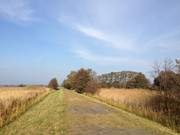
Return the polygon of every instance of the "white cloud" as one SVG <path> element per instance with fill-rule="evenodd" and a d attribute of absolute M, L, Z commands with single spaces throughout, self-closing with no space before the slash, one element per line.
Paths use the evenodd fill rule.
<path fill-rule="evenodd" d="M 96 29 L 92 27 L 89 27 L 81 25 L 75 25 L 75 29 L 84 34 L 88 36 L 104 42 L 107 43 L 103 45 L 107 45 L 114 48 L 119 49 L 131 50 L 135 51 L 135 48 L 132 39 L 128 39 L 119 35 L 120 36 L 109 34 L 107 34 L 107 33 L 100 30 Z"/>
<path fill-rule="evenodd" d="M 148 68 L 150 64 L 146 61 L 141 59 L 126 57 L 114 56 L 110 56 L 98 55 L 93 53 L 86 49 L 82 48 L 79 48 L 72 51 L 79 57 L 79 58 L 93 62 L 97 64 L 101 64 L 105 65 L 109 64 L 112 65 L 116 65 L 125 64 L 131 66 L 131 65 L 135 66 L 133 65 L 140 66 L 148 66 Z"/>
<path fill-rule="evenodd" d="M 76 27 L 78 31 L 79 31 L 91 37 L 93 37 L 97 39 L 106 41 L 107 39 L 106 38 L 106 34 L 101 31 L 88 27 L 85 27 L 81 25 L 77 25 L 77 27 Z"/>
<path fill-rule="evenodd" d="M 34 11 L 34 10 L 30 8 L 27 0 L 0 0 L 0 17 L 2 17 L 11 21 L 16 22 L 25 22 L 32 21 L 33 19 L 32 15 Z"/>

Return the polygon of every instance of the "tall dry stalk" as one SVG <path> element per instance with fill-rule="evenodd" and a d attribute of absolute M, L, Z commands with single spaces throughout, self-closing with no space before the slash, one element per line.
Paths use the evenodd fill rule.
<path fill-rule="evenodd" d="M 22 113 L 33 104 L 37 102 L 43 97 L 48 94 L 48 89 L 43 87 L 22 87 L 24 88 L 16 87 L 1 87 L 0 90 L 0 127 L 1 127 L 13 120 Z"/>
<path fill-rule="evenodd" d="M 178 93 L 176 92 L 171 92 L 172 97 L 167 96 L 161 92 L 148 90 L 140 89 L 118 89 L 112 88 L 110 89 L 100 89 L 96 95 L 94 96 L 97 98 L 106 102 L 110 104 L 121 108 L 147 118 L 158 122 L 179 132 L 180 132 L 180 101 L 177 97 Z"/>

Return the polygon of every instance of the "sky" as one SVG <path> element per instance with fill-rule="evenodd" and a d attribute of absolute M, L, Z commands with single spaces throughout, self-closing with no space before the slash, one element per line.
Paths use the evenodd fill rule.
<path fill-rule="evenodd" d="M 51 78 L 56 77 L 61 82 L 71 70 L 76 70 L 82 67 L 87 68 L 91 68 L 99 74 L 124 70 L 142 72 L 148 76 L 154 61 L 161 61 L 166 58 L 176 59 L 180 57 L 180 0 L 45 0 L 0 0 L 0 84 L 18 84 L 22 83 L 29 84 L 47 84 Z"/>

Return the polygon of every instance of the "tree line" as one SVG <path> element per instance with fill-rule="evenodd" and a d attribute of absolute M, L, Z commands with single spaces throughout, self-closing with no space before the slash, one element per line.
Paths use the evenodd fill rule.
<path fill-rule="evenodd" d="M 164 91 L 171 90 L 180 90 L 180 60 L 176 60 L 174 61 L 170 59 L 166 59 L 162 62 L 155 62 L 152 67 L 153 69 L 152 74 L 151 72 L 153 79 L 153 83 L 150 83 L 150 82 L 143 73 L 139 72 L 128 71 L 116 72 L 112 72 L 110 73 L 97 76 L 96 72 L 91 69 L 86 69 L 82 68 L 77 71 L 71 71 L 69 75 L 67 77 L 63 82 L 62 86 L 68 89 L 70 89 L 74 90 L 79 93 L 84 93 L 84 92 L 88 93 L 92 93 L 92 94 L 96 92 L 98 88 L 104 87 L 107 88 L 111 87 L 120 88 L 140 88 L 160 90 Z"/>

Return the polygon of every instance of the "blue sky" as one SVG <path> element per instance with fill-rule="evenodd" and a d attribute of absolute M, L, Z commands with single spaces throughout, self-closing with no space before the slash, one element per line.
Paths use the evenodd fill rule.
<path fill-rule="evenodd" d="M 147 75 L 151 70 L 152 63 L 156 60 L 160 61 L 167 57 L 173 59 L 180 57 L 180 0 L 103 0 L 18 0 L 0 0 L 0 84 L 13 84 L 26 83 L 30 84 L 34 83 L 37 84 L 41 83 L 46 84 L 53 77 L 57 77 L 61 82 L 71 70 L 75 70 L 82 67 L 94 69 L 98 74 L 114 71 L 128 70 L 141 71 Z"/>

